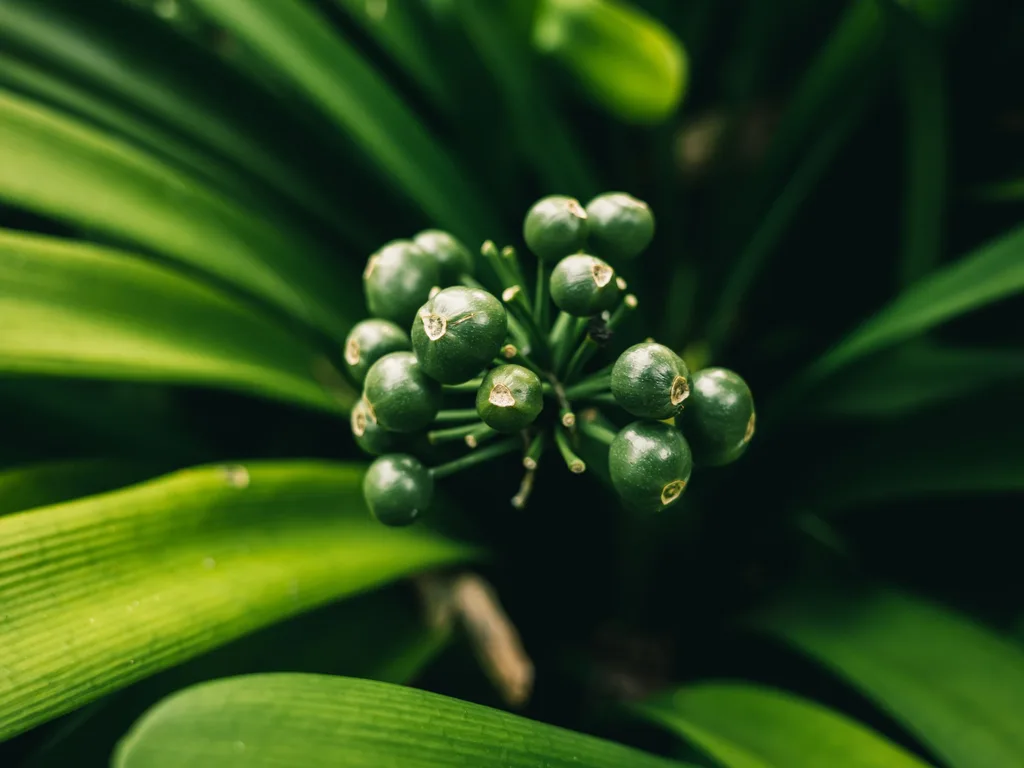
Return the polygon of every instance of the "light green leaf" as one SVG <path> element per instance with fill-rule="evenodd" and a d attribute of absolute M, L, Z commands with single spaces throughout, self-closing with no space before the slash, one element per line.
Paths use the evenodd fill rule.
<path fill-rule="evenodd" d="M 314 378 L 314 372 L 331 368 L 301 340 L 214 289 L 157 264 L 125 253 L 70 241 L 0 230 L 0 353 L 0 371 L 7 373 L 117 378 L 212 385 L 237 389 L 325 410 L 344 411 L 354 401 L 355 393 L 339 375 L 329 391 Z"/>
<path fill-rule="evenodd" d="M 13 94 L 0 93 L 0 199 L 131 242 L 209 274 L 341 339 L 354 318 L 344 319 L 344 312 L 362 306 L 355 298 L 356 287 L 343 285 L 326 269 L 327 258 L 316 246 L 291 232 L 287 235 L 157 160 L 65 116 L 52 112 Z"/>
<path fill-rule="evenodd" d="M 479 243 L 500 231 L 500 226 L 482 201 L 487 199 L 471 185 L 449 153 L 439 145 L 382 77 L 352 48 L 341 34 L 304 1 L 268 2 L 261 0 L 194 0 L 203 11 L 258 52 L 268 63 L 272 64 L 357 143 L 391 180 L 440 227 L 450 230 L 470 243 Z"/>
<path fill-rule="evenodd" d="M 998 384 L 1024 378 L 1024 350 L 960 348 L 909 343 L 865 359 L 839 376 L 834 377 L 817 393 L 821 401 L 809 412 L 815 418 L 825 415 L 849 418 L 890 418 L 913 413 L 938 404 L 981 393 Z"/>
<path fill-rule="evenodd" d="M 118 768 L 162 768 L 214 764 L 224 768 L 286 765 L 340 768 L 399 766 L 406 768 L 448 768 L 494 766 L 514 768 L 680 768 L 679 764 L 596 738 L 428 692 L 383 683 L 340 677 L 272 673 L 221 680 L 190 688 L 160 703 L 137 723 L 122 742 L 112 764 Z"/>
<path fill-rule="evenodd" d="M 361 503 L 361 467 L 312 462 L 257 462 L 241 466 L 210 466 L 178 472 L 127 489 L 0 518 L 0 593 L 2 597 L 3 673 L 0 677 L 0 738 L 6 738 L 131 683 L 281 619 L 420 570 L 462 559 L 471 551 L 423 528 L 389 530 L 373 520 Z"/>
<path fill-rule="evenodd" d="M 965 313 L 1024 291 L 1024 226 L 982 246 L 906 289 L 898 297 L 825 355 L 811 370 L 811 377 L 819 377 L 833 372 L 872 352 L 881 350 L 913 337 Z"/>
<path fill-rule="evenodd" d="M 551 56 L 569 71 L 586 93 L 619 119 L 640 124 L 661 123 L 675 112 L 684 96 L 688 81 L 689 63 L 682 44 L 671 31 L 632 3 L 622 0 L 540 0 L 533 32 L 534 46 L 543 54 Z"/>
<path fill-rule="evenodd" d="M 969 618 L 923 600 L 889 590 L 874 590 L 857 595 L 830 592 L 818 596 L 793 595 L 756 619 L 756 624 L 811 656 L 844 677 L 904 725 L 952 768 L 1021 768 L 1024 764 L 1024 728 L 1020 728 L 1024 704 L 1024 653 L 1020 646 L 979 626 Z"/>
<path fill-rule="evenodd" d="M 78 460 L 54 461 L 15 467 L 0 471 L 0 516 L 34 507 L 53 504 L 131 484 L 156 474 L 153 466 L 144 463 L 120 461 L 105 459 L 82 459 Z"/>
<path fill-rule="evenodd" d="M 73 765 L 77 768 L 106 768 L 117 742 L 146 710 L 182 688 L 222 677 L 261 672 L 301 672 L 343 675 L 400 683 L 410 682 L 449 641 L 449 631 L 428 627 L 411 591 L 402 583 L 342 601 L 271 626 L 139 682 L 79 710 L 25 761 L 21 768 Z"/>
<path fill-rule="evenodd" d="M 665 726 L 702 749 L 728 768 L 899 768 L 925 768 L 926 764 L 864 726 L 815 703 L 779 690 L 742 683 L 722 682 L 699 684 L 681 688 L 635 707 L 637 713 Z"/>

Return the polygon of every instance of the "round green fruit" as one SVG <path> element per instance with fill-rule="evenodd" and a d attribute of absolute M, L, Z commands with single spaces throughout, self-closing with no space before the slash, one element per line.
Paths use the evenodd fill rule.
<path fill-rule="evenodd" d="M 398 450 L 403 446 L 403 436 L 398 433 L 388 431 L 379 425 L 372 408 L 361 398 L 353 407 L 350 417 L 350 425 L 353 436 L 358 446 L 366 453 L 374 456 L 378 456 Z"/>
<path fill-rule="evenodd" d="M 733 462 L 745 452 L 754 434 L 756 418 L 752 394 L 746 382 L 736 373 L 724 368 L 717 367 L 699 370 L 691 377 L 691 394 L 681 414 L 676 417 L 676 423 L 686 436 L 693 450 L 694 458 L 698 465 L 721 466 Z"/>
<path fill-rule="evenodd" d="M 463 275 L 470 275 L 474 273 L 475 265 L 472 253 L 467 249 L 465 245 L 449 233 L 439 230 L 426 230 L 416 235 L 413 240 L 418 247 L 433 258 L 439 264 L 441 287 L 457 283 Z"/>
<path fill-rule="evenodd" d="M 653 215 L 647 204 L 625 193 L 613 192 L 600 195 L 589 202 L 586 208 L 588 219 L 588 243 L 591 251 L 613 262 L 634 259 L 647 248 L 654 236 L 655 224 Z"/>
<path fill-rule="evenodd" d="M 363 384 L 370 366 L 384 355 L 392 352 L 411 350 L 411 342 L 407 332 L 391 321 L 379 319 L 367 319 L 356 324 L 346 338 L 344 349 L 344 358 L 348 372 L 356 384 Z"/>
<path fill-rule="evenodd" d="M 619 298 L 620 290 L 617 283 L 614 269 L 600 258 L 587 254 L 574 254 L 564 258 L 556 264 L 552 271 L 550 279 L 550 292 L 552 299 L 558 308 L 575 317 L 589 317 L 614 307 Z"/>
<path fill-rule="evenodd" d="M 363 398 L 379 425 L 389 431 L 406 433 L 421 430 L 431 423 L 439 410 L 442 402 L 441 385 L 425 373 L 413 352 L 392 352 L 378 359 L 368 371 L 364 384 Z"/>
<path fill-rule="evenodd" d="M 674 417 L 683 410 L 684 402 L 690 396 L 689 373 L 684 361 L 669 348 L 655 342 L 642 342 L 634 345 L 625 350 L 615 362 L 611 376 L 611 389 L 616 402 L 632 415 L 642 418 L 662 420 Z"/>
<path fill-rule="evenodd" d="M 477 411 L 484 423 L 499 432 L 512 433 L 522 430 L 536 419 L 543 407 L 543 392 L 541 380 L 533 371 L 518 365 L 508 364 L 496 367 L 487 373 L 477 391 L 476 404 Z"/>
<path fill-rule="evenodd" d="M 542 198 L 531 207 L 524 220 L 523 233 L 525 241 L 530 250 L 542 261 L 554 261 L 582 249 L 585 245 L 588 231 L 587 213 L 579 201 L 574 198 L 562 195 L 553 195 Z"/>
<path fill-rule="evenodd" d="M 624 506 L 637 512 L 653 513 L 665 510 L 675 504 L 682 495 L 690 478 L 693 462 L 687 441 L 676 428 L 663 422 L 638 421 L 626 426 L 616 435 L 609 449 L 609 469 L 612 483 Z"/>
<path fill-rule="evenodd" d="M 506 337 L 508 321 L 505 308 L 497 298 L 483 290 L 459 286 L 454 286 L 440 291 L 418 310 L 411 331 L 413 349 L 425 373 L 437 381 L 447 384 L 455 384 L 467 381 L 480 373 L 499 353 Z"/>
<path fill-rule="evenodd" d="M 378 458 L 370 465 L 363 482 L 364 497 L 372 515 L 383 524 L 390 526 L 406 526 L 414 522 L 432 501 L 434 482 L 431 473 L 415 457 L 405 454 L 389 454 Z"/>
<path fill-rule="evenodd" d="M 396 240 L 387 244 L 370 256 L 363 274 L 364 292 L 370 314 L 375 317 L 389 320 L 404 328 L 412 321 L 416 311 L 427 299 L 432 288 L 441 284 L 440 267 L 436 259 L 429 255 L 413 242 L 406 240 Z"/>

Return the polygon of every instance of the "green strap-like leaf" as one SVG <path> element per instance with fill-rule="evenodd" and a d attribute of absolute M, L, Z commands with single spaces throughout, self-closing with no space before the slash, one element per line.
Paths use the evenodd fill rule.
<path fill-rule="evenodd" d="M 308 768 L 485 768 L 680 768 L 679 764 L 603 740 L 424 691 L 376 682 L 339 677 L 279 674 L 240 677 L 199 685 L 169 698 L 147 713 L 122 741 L 113 764 L 119 768 L 172 768 L 201 765 L 256 768 L 287 765 Z"/>
<path fill-rule="evenodd" d="M 861 326 L 818 362 L 812 370 L 814 377 L 829 374 L 870 353 L 892 346 L 962 314 L 1024 291 L 1024 226 L 983 246 L 908 288 L 885 308 Z"/>
<path fill-rule="evenodd" d="M 967 617 L 916 598 L 893 591 L 879 590 L 857 595 L 830 593 L 815 597 L 794 595 L 757 619 L 758 624 L 842 675 L 908 728 L 952 768 L 1022 768 L 1024 764 L 1024 652 L 1019 645 L 983 629 Z"/>
<path fill-rule="evenodd" d="M 386 82 L 329 23 L 302 0 L 194 0 L 202 10 L 261 54 L 355 141 L 392 181 L 433 220 L 434 225 L 450 230 L 470 243 L 479 243 L 500 231 L 499 225 L 449 153 L 439 145 Z"/>
<path fill-rule="evenodd" d="M 342 411 L 354 401 L 354 393 L 340 376 L 330 392 L 313 377 L 317 369 L 331 369 L 305 342 L 215 290 L 167 268 L 124 253 L 70 241 L 0 230 L 0 372 L 130 379 L 184 383 L 199 383 L 234 388 L 325 410 Z"/>
<path fill-rule="evenodd" d="M 131 484 L 156 474 L 152 466 L 145 463 L 135 463 L 102 459 L 84 459 L 80 460 L 56 461 L 21 466 L 0 471 L 0 515 L 6 514 L 40 506 L 49 505 Z"/>
<path fill-rule="evenodd" d="M 723 682 L 699 684 L 679 689 L 637 706 L 639 714 L 670 729 L 708 753 L 728 768 L 902 768 L 925 768 L 926 764 L 864 726 L 815 703 L 779 690 L 740 683 Z"/>
<path fill-rule="evenodd" d="M 126 685 L 283 618 L 422 569 L 467 557 L 469 551 L 422 528 L 390 530 L 373 521 L 361 502 L 361 467 L 311 462 L 258 462 L 246 465 L 197 468 L 176 473 L 120 491 L 0 517 L 0 608 L 4 670 L 0 678 L 0 738 L 8 737 Z"/>
<path fill-rule="evenodd" d="M 290 231 L 286 237 L 277 229 L 162 163 L 95 130 L 12 94 L 0 92 L 0 199 L 56 218 L 96 229 L 108 235 L 134 243 L 209 274 L 340 338 L 355 318 L 342 319 L 362 304 L 354 300 L 358 286 L 344 286 L 326 269 L 327 259 L 313 244 Z"/>

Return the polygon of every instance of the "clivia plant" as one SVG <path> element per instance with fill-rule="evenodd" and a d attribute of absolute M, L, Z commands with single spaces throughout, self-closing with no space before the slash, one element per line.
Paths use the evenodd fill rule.
<path fill-rule="evenodd" d="M 533 263 L 525 265 L 514 247 L 485 242 L 479 252 L 500 282 L 500 299 L 478 283 L 473 253 L 450 233 L 429 229 L 408 240 L 392 241 L 370 256 L 362 277 L 368 308 L 374 317 L 356 324 L 345 341 L 346 371 L 363 392 L 350 418 L 353 436 L 363 451 L 375 457 L 362 487 L 369 511 L 388 526 L 410 525 L 431 505 L 435 480 L 511 453 L 519 453 L 525 474 L 511 505 L 521 509 L 528 501 L 542 457 L 555 449 L 571 474 L 587 470 L 575 447 L 584 439 L 605 446 L 611 482 L 622 504 L 640 515 L 660 512 L 678 504 L 689 482 L 693 466 L 721 466 L 739 459 L 754 436 L 756 419 L 751 389 L 736 372 L 715 366 L 691 373 L 677 352 L 650 339 L 631 345 L 609 364 L 592 365 L 638 302 L 613 265 L 640 258 L 655 234 L 655 218 L 648 204 L 624 192 L 599 194 L 585 206 L 568 195 L 549 195 L 537 201 L 525 215 L 522 232 Z M 463 442 L 470 451 L 458 459 L 428 467 L 433 446 L 451 441 Z M 616 430 L 601 409 L 618 407 L 635 420 Z"/>

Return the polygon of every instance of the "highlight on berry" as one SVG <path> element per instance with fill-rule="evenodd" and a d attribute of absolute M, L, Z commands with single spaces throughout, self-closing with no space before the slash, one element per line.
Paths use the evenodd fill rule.
<path fill-rule="evenodd" d="M 742 457 L 755 432 L 754 401 L 748 385 L 736 372 L 717 366 L 691 372 L 679 354 L 635 329 L 638 301 L 618 269 L 632 269 L 655 239 L 655 218 L 647 204 L 627 193 L 611 190 L 583 204 L 571 196 L 555 194 L 540 199 L 525 213 L 522 230 L 527 259 L 513 246 L 487 241 L 471 249 L 450 233 L 432 228 L 385 244 L 367 260 L 363 286 L 370 317 L 354 326 L 342 353 L 348 374 L 364 393 L 351 414 L 352 435 L 360 448 L 375 458 L 364 479 L 364 495 L 372 515 L 386 526 L 408 526 L 429 510 L 437 480 L 492 460 L 516 458 L 524 473 L 510 503 L 519 509 L 527 504 L 537 472 L 563 470 L 569 475 L 587 472 L 583 455 L 607 457 L 608 478 L 623 507 L 638 515 L 656 514 L 679 504 L 695 468 L 724 466 Z"/>

